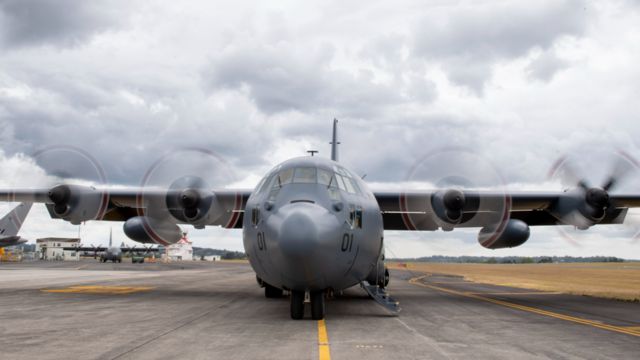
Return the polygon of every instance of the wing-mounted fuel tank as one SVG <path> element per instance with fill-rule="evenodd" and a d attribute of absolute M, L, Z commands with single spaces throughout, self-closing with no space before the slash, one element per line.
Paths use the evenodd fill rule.
<path fill-rule="evenodd" d="M 47 195 L 50 202 L 46 206 L 52 218 L 60 218 L 70 222 L 75 225 L 88 220 L 98 220 L 102 218 L 108 206 L 108 195 L 103 191 L 99 190 L 92 186 L 62 184 L 54 187 L 49 190 Z"/>
<path fill-rule="evenodd" d="M 141 243 L 151 243 L 165 245 L 176 243 L 182 236 L 182 231 L 176 224 L 144 216 L 137 216 L 129 219 L 123 224 L 123 229 L 128 238 Z"/>
<path fill-rule="evenodd" d="M 485 227 L 481 229 L 478 235 L 478 242 L 484 247 L 490 249 L 510 248 L 519 246 L 525 243 L 528 239 L 530 235 L 530 228 L 525 222 L 515 219 L 509 219 L 509 220 L 497 226 Z"/>

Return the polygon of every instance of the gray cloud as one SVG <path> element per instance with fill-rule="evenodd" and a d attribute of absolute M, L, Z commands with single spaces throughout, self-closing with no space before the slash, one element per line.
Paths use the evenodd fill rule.
<path fill-rule="evenodd" d="M 122 21 L 125 14 L 118 9 L 121 2 L 64 0 L 0 0 L 0 41 L 7 47 L 48 44 L 53 45 L 72 46 L 84 42 L 94 34 Z"/>
<path fill-rule="evenodd" d="M 110 183 L 138 184 L 153 161 L 176 147 L 195 146 L 213 150 L 228 161 L 249 188 L 271 167 L 312 147 L 328 156 L 332 117 L 340 118 L 341 159 L 350 169 L 385 188 L 396 186 L 426 155 L 447 147 L 467 148 L 496 167 L 508 185 L 530 190 L 543 181 L 553 161 L 565 153 L 587 156 L 581 145 L 598 152 L 619 147 L 640 158 L 640 133 L 634 104 L 639 90 L 638 43 L 630 40 L 638 24 L 635 14 L 605 2 L 595 3 L 589 16 L 573 10 L 579 2 L 520 3 L 486 2 L 479 8 L 470 2 L 428 4 L 409 1 L 401 6 L 380 1 L 367 6 L 321 2 L 283 8 L 266 3 L 235 3 L 219 10 L 220 4 L 168 2 L 142 8 L 130 4 L 99 9 L 89 2 L 73 15 L 52 11 L 56 17 L 85 14 L 88 24 L 76 18 L 61 25 L 37 27 L 30 36 L 13 20 L 7 22 L 7 2 L 1 2 L 4 46 L 0 64 L 0 159 L 12 173 L 1 175 L 6 179 L 21 178 L 21 155 L 55 144 L 74 145 L 92 154 L 104 167 Z M 426 248 L 402 240 L 408 234 L 397 235 L 406 251 L 432 252 L 447 249 L 452 253 L 484 251 L 475 244 L 475 234 L 453 232 L 445 238 L 435 234 L 418 234 Z M 420 173 L 436 179 L 458 166 L 453 160 L 425 165 Z M 547 254 L 556 246 L 547 234 L 536 238 L 538 251 Z M 215 246 L 220 234 L 204 231 L 198 244 Z M 130 14 L 128 26 L 120 26 L 112 11 Z M 490 80 L 491 87 L 481 98 L 454 83 L 480 93 Z M 241 249 L 237 233 L 223 238 Z M 451 240 L 463 238 L 463 250 L 451 248 Z M 35 224 L 51 223 L 45 211 Z M 533 246 L 508 251 L 526 255 Z M 621 38 L 620 29 L 631 29 Z M 584 254 L 599 248 L 581 249 Z"/>
<path fill-rule="evenodd" d="M 484 83 L 492 76 L 492 64 L 497 61 L 506 60 L 525 56 L 534 48 L 547 49 L 558 39 L 563 36 L 581 36 L 586 28 L 587 14 L 583 0 L 568 0 L 525 4 L 507 3 L 467 5 L 454 10 L 447 8 L 445 14 L 436 13 L 425 17 L 416 27 L 413 52 L 417 56 L 440 63 L 453 82 L 467 86 L 479 94 L 482 93 Z"/>
<path fill-rule="evenodd" d="M 537 56 L 527 67 L 527 70 L 531 77 L 543 81 L 548 81 L 552 80 L 556 73 L 568 67 L 570 65 L 566 60 L 560 59 L 554 51 L 545 51 Z"/>
<path fill-rule="evenodd" d="M 409 81 L 403 82 L 399 79 L 385 84 L 377 83 L 373 72 L 365 68 L 358 69 L 355 73 L 333 68 L 331 63 L 334 57 L 334 49 L 330 46 L 321 46 L 309 49 L 307 45 L 301 44 L 279 43 L 270 47 L 254 42 L 229 48 L 222 51 L 204 72 L 205 81 L 210 90 L 231 89 L 244 91 L 253 99 L 260 110 L 267 114 L 289 111 L 313 112 L 329 108 L 339 115 L 367 117 L 379 112 L 386 107 L 397 105 L 417 97 L 428 103 L 435 97 L 435 87 L 430 81 L 415 75 Z M 402 92 L 406 86 L 411 87 L 410 95 Z"/>

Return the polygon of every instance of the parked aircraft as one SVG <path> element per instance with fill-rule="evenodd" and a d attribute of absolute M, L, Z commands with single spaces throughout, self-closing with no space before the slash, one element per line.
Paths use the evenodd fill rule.
<path fill-rule="evenodd" d="M 156 252 L 160 249 L 150 247 L 140 248 L 123 246 L 121 247 L 112 245 L 112 230 L 110 230 L 109 242 L 108 247 L 97 247 L 93 246 L 89 247 L 72 247 L 64 248 L 64 250 L 69 250 L 87 253 L 93 253 L 94 258 L 99 258 L 100 262 L 105 263 L 109 261 L 121 263 L 122 261 L 123 254 L 128 253 L 132 254 L 132 263 L 144 263 L 144 255 L 145 255 L 151 252 Z M 139 253 L 143 253 L 142 257 Z"/>
<path fill-rule="evenodd" d="M 18 233 L 25 219 L 31 208 L 32 203 L 22 203 L 17 206 L 0 220 L 0 247 L 14 246 L 26 243 L 27 240 L 19 236 Z"/>
<path fill-rule="evenodd" d="M 388 272 L 384 264 L 384 230 L 431 231 L 439 229 L 448 230 L 464 227 L 480 227 L 478 239 L 482 246 L 492 249 L 520 246 L 529 238 L 531 226 L 550 225 L 572 225 L 582 229 L 601 224 L 622 224 L 630 207 L 640 207 L 640 194 L 611 194 L 619 181 L 618 174 L 612 174 L 602 187 L 588 185 L 584 180 L 568 191 L 544 192 L 508 192 L 471 190 L 452 186 L 429 190 L 372 192 L 363 179 L 338 162 L 337 121 L 333 122 L 332 159 L 311 156 L 295 158 L 277 165 L 269 171 L 253 190 L 215 189 L 207 183 L 207 179 L 189 173 L 177 174 L 171 184 L 165 187 L 99 187 L 65 183 L 42 189 L 0 189 L 0 200 L 44 203 L 52 216 L 76 224 L 89 220 L 124 221 L 124 233 L 136 242 L 166 245 L 177 242 L 181 236 L 180 223 L 200 228 L 214 226 L 243 229 L 243 244 L 259 283 L 265 287 L 265 297 L 279 297 L 287 290 L 290 294 L 290 316 L 294 319 L 303 319 L 305 294 L 309 295 L 312 319 L 322 319 L 325 315 L 325 294 L 361 284 L 375 300 L 394 311 L 399 309 L 396 301 L 388 297 L 384 290 L 388 283 Z"/>

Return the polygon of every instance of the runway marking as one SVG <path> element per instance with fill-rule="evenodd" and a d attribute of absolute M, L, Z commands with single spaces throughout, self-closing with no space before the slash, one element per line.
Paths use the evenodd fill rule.
<path fill-rule="evenodd" d="M 318 320 L 318 340 L 319 356 L 319 360 L 331 360 L 330 353 L 330 346 L 326 326 L 325 320 Z"/>
<path fill-rule="evenodd" d="M 596 321 L 579 318 L 554 312 L 531 307 L 485 297 L 471 293 L 462 292 L 437 286 L 426 284 L 419 281 L 430 275 L 424 275 L 408 280 L 411 284 L 451 294 L 467 297 L 500 305 L 511 308 L 538 314 L 559 319 L 577 323 L 629 335 L 640 337 L 640 331 L 629 327 L 609 325 Z"/>
<path fill-rule="evenodd" d="M 154 287 L 128 286 L 97 286 L 71 286 L 66 288 L 56 289 L 41 289 L 42 292 L 53 293 L 68 293 L 91 294 L 129 294 L 139 292 L 152 290 Z"/>

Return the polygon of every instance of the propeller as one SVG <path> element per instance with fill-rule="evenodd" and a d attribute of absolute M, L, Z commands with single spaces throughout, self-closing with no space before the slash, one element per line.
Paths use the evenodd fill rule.
<path fill-rule="evenodd" d="M 38 150 L 31 155 L 35 163 L 42 172 L 42 176 L 37 177 L 37 184 L 31 184 L 32 187 L 49 189 L 47 195 L 49 202 L 49 210 L 54 215 L 69 221 L 75 225 L 87 220 L 101 219 L 106 212 L 109 200 L 106 189 L 107 183 L 105 172 L 97 160 L 84 150 L 75 147 L 64 145 L 55 145 Z"/>
<path fill-rule="evenodd" d="M 435 150 L 417 159 L 407 173 L 399 201 L 404 223 L 409 228 L 428 230 L 442 229 L 448 231 L 463 223 L 469 226 L 487 227 L 492 229 L 492 235 L 499 236 L 509 218 L 510 203 L 504 188 L 504 181 L 494 165 L 490 161 L 471 149 L 447 147 Z M 491 196 L 480 196 L 479 190 L 491 193 Z"/>
<path fill-rule="evenodd" d="M 612 200 L 612 194 L 622 189 L 630 190 L 628 179 L 636 177 L 630 175 L 637 174 L 640 163 L 625 151 L 601 151 L 597 154 L 592 154 L 588 152 L 582 152 L 581 156 L 566 155 L 558 159 L 553 165 L 548 175 L 549 180 L 560 180 L 563 186 L 568 187 L 552 210 L 552 214 L 563 224 L 572 225 L 578 229 L 583 230 L 603 221 L 608 217 L 612 218 L 618 215 L 618 210 Z M 579 243 L 579 234 L 560 228 L 562 235 L 574 245 Z M 600 186 L 592 185 L 599 182 Z"/>
<path fill-rule="evenodd" d="M 190 224 L 197 228 L 203 228 L 224 214 L 215 194 L 215 189 L 222 189 L 236 181 L 235 173 L 227 162 L 219 155 L 211 151 L 198 148 L 180 148 L 167 153 L 154 162 L 145 174 L 141 184 L 142 190 L 142 196 L 138 198 L 140 208 L 139 215 L 145 219 L 144 229 L 151 238 L 170 243 L 175 241 L 164 236 L 166 226 L 176 224 Z"/>

